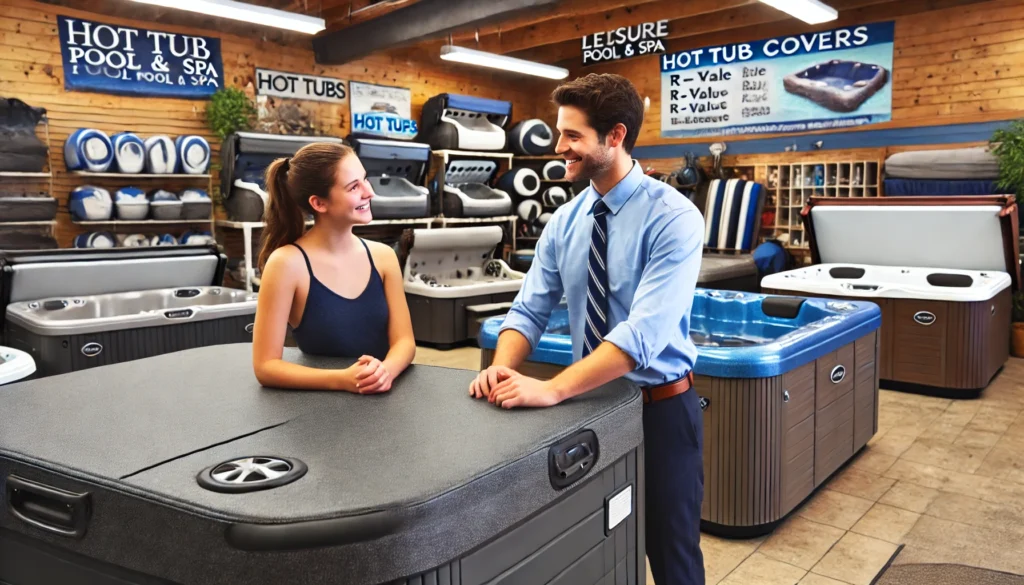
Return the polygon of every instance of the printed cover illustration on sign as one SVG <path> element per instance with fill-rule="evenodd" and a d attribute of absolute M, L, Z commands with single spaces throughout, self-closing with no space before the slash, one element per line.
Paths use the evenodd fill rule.
<path fill-rule="evenodd" d="M 881 123 L 891 120 L 894 22 L 889 21 L 740 43 L 701 48 L 662 55 L 660 61 L 662 82 L 661 105 L 661 137 L 671 138 L 774 133 L 792 133 L 844 128 Z"/>

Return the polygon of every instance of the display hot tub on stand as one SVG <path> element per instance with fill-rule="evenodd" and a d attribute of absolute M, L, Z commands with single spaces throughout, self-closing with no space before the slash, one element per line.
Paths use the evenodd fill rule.
<path fill-rule="evenodd" d="M 429 217 L 429 190 L 422 185 L 429 161 L 430 149 L 428 145 L 412 142 L 388 140 L 360 137 L 350 137 L 349 139 L 366 170 L 375 195 L 370 201 L 372 214 L 375 219 L 401 219 Z"/>
<path fill-rule="evenodd" d="M 704 403 L 704 496 L 701 528 L 712 535 L 746 537 L 768 533 L 870 440 L 877 430 L 878 399 L 877 332 L 882 322 L 878 305 L 868 302 L 830 300 L 739 292 L 697 289 L 692 303 L 691 337 L 698 349 L 694 386 Z M 577 359 L 582 349 L 571 346 L 569 312 L 561 307 L 553 312 L 545 334 L 519 371 L 525 375 L 549 379 Z M 483 324 L 477 337 L 482 351 L 481 369 L 490 365 L 503 317 L 492 317 Z"/>
<path fill-rule="evenodd" d="M 197 349 L 7 386 L 0 391 L 0 480 L 4 501 L 0 509 L 0 582 L 22 585 L 89 583 L 93 585 L 266 585 L 332 583 L 351 585 L 479 585 L 498 582 L 559 585 L 644 584 L 645 574 L 642 403 L 639 388 L 621 379 L 550 409 L 505 410 L 466 395 L 473 371 L 414 365 L 396 379 L 389 393 L 373 396 L 339 392 L 308 392 L 262 388 L 252 375 L 251 348 L 245 343 Z M 288 347 L 283 359 L 323 368 L 345 368 L 352 360 L 311 359 Z"/>
<path fill-rule="evenodd" d="M 251 341 L 257 295 L 221 286 L 226 259 L 217 246 L 175 246 L 146 248 L 88 249 L 63 249 L 44 252 L 0 252 L 0 314 L 3 336 L 1 344 L 29 353 L 37 363 L 39 378 L 206 345 Z"/>
<path fill-rule="evenodd" d="M 404 230 L 402 237 L 400 257 L 404 264 L 404 286 L 417 342 L 450 345 L 474 338 L 483 319 L 507 311 L 521 287 L 525 273 L 512 270 L 503 260 L 493 258 L 495 250 L 502 240 L 503 232 L 499 226 Z"/>
<path fill-rule="evenodd" d="M 1018 225 L 1016 204 L 1012 196 L 929 197 L 916 196 L 861 199 L 839 198 L 812 198 L 802 214 L 814 265 L 764 277 L 762 287 L 767 291 L 813 296 L 865 300 L 879 304 L 882 311 L 880 374 L 884 387 L 958 397 L 974 397 L 988 385 L 1009 357 L 1012 291 L 1019 290 Z"/>

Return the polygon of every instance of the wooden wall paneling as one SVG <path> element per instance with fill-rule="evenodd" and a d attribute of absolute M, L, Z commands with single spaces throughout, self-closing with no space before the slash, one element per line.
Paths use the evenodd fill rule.
<path fill-rule="evenodd" d="M 87 180 L 66 171 L 61 148 L 69 134 L 80 127 L 95 127 L 105 132 L 134 131 L 145 137 L 155 134 L 200 134 L 209 141 L 217 162 L 220 144 L 205 124 L 206 100 L 141 97 L 65 91 L 57 24 L 57 14 L 117 24 L 216 37 L 221 39 L 225 84 L 242 88 L 252 80 L 256 66 L 409 88 L 413 97 L 412 117 L 419 119 L 424 101 L 435 94 L 449 92 L 506 100 L 513 102 L 513 122 L 538 115 L 538 95 L 546 95 L 552 86 L 514 75 L 495 75 L 484 69 L 446 64 L 429 55 L 419 59 L 379 55 L 341 66 L 317 66 L 310 47 L 277 45 L 258 38 L 237 36 L 223 32 L 231 27 L 202 30 L 179 25 L 134 20 L 26 0 L 9 0 L 0 16 L 0 95 L 19 98 L 33 106 L 46 107 L 50 122 L 50 163 L 54 171 L 54 195 L 60 202 L 56 235 L 61 247 L 68 247 L 76 234 L 94 230 L 73 224 L 67 211 L 66 197 L 75 186 L 86 184 Z M 350 132 L 349 106 L 317 102 L 302 102 L 325 134 L 344 137 Z M 145 181 L 106 179 L 100 185 L 113 189 L 133 183 L 144 189 L 183 186 L 150 179 Z M 149 232 L 181 234 L 191 226 L 128 226 L 116 228 L 121 233 Z M 189 181 L 187 185 L 206 188 L 205 181 Z M 217 217 L 225 217 L 222 209 L 218 208 Z"/>

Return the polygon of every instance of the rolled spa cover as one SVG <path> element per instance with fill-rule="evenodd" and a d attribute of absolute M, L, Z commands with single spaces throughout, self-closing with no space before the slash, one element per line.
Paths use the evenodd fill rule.
<path fill-rule="evenodd" d="M 153 219 L 162 220 L 176 220 L 181 218 L 183 204 L 175 193 L 161 189 L 157 189 L 149 192 L 148 197 L 150 201 L 150 207 Z"/>
<path fill-rule="evenodd" d="M 542 207 L 539 201 L 532 199 L 525 199 L 518 204 L 517 211 L 518 215 L 521 220 L 528 223 L 533 223 L 538 219 L 542 212 Z"/>
<path fill-rule="evenodd" d="M 90 232 L 77 235 L 72 243 L 75 248 L 112 248 L 116 247 L 117 242 L 116 238 L 111 232 Z"/>
<path fill-rule="evenodd" d="M 100 130 L 92 129 L 79 129 L 72 133 L 65 142 L 64 155 L 66 166 L 69 171 L 107 172 L 114 161 L 113 148 L 109 137 Z"/>
<path fill-rule="evenodd" d="M 211 157 L 209 144 L 203 137 L 196 135 L 178 136 L 175 141 L 175 146 L 177 162 L 177 172 L 184 174 L 203 174 L 207 171 Z"/>
<path fill-rule="evenodd" d="M 564 180 L 566 173 L 566 163 L 562 160 L 553 160 L 546 163 L 543 168 L 542 172 L 544 180 Z"/>
<path fill-rule="evenodd" d="M 145 192 L 141 189 L 134 187 L 124 187 L 115 191 L 114 198 L 118 219 L 127 220 L 140 220 L 145 219 L 148 214 L 150 205 Z"/>
<path fill-rule="evenodd" d="M 165 135 L 156 135 L 145 140 L 146 156 L 145 164 L 147 173 L 154 174 L 171 174 L 175 173 L 177 157 L 174 143 L 171 138 Z"/>
<path fill-rule="evenodd" d="M 498 180 L 497 187 L 516 198 L 528 198 L 536 196 L 541 188 L 540 179 L 536 172 L 529 168 L 514 168 L 502 175 Z"/>
<path fill-rule="evenodd" d="M 545 190 L 543 197 L 543 202 L 545 206 L 556 207 L 563 205 L 568 201 L 569 195 L 563 187 L 557 186 L 552 186 Z"/>
<path fill-rule="evenodd" d="M 121 242 L 121 247 L 149 247 L 151 244 L 150 237 L 145 234 L 130 234 L 125 236 Z"/>
<path fill-rule="evenodd" d="M 210 232 L 206 231 L 192 232 L 194 231 L 186 231 L 179 240 L 179 243 L 183 245 L 206 245 L 215 243 L 215 239 Z"/>
<path fill-rule="evenodd" d="M 113 202 L 109 191 L 100 187 L 84 185 L 75 188 L 70 194 L 68 202 L 69 210 L 73 219 L 77 221 L 102 221 L 111 219 L 113 208 Z"/>
<path fill-rule="evenodd" d="M 553 152 L 555 143 L 551 129 L 542 119 L 531 119 L 518 122 L 508 133 L 507 145 L 515 154 L 538 156 Z"/>
<path fill-rule="evenodd" d="M 123 132 L 112 135 L 111 139 L 115 162 L 114 166 L 118 172 L 125 174 L 140 174 L 144 171 L 146 158 L 145 153 L 146 149 L 144 141 L 133 133 Z"/>

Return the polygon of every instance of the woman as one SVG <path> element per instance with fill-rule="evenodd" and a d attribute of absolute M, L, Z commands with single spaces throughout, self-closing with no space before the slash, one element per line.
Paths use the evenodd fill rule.
<path fill-rule="evenodd" d="M 386 392 L 415 357 L 415 341 L 396 252 L 384 244 L 366 241 L 353 234 L 353 226 L 371 222 L 370 200 L 374 195 L 363 167 L 352 149 L 337 143 L 314 143 L 303 147 L 290 159 L 277 159 L 267 168 L 266 183 L 270 198 L 265 213 L 262 250 L 258 262 L 262 272 L 253 340 L 253 361 L 256 378 L 262 385 L 284 388 L 340 390 L 364 394 Z M 287 362 L 281 359 L 288 324 L 300 350 L 309 354 L 359 358 L 353 366 L 339 370 L 323 370 Z M 306 213 L 312 213 L 316 220 L 308 232 L 303 233 Z"/>

